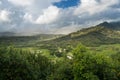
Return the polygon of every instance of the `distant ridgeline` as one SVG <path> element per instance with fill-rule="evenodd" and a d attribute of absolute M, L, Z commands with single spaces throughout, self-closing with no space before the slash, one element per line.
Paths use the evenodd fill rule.
<path fill-rule="evenodd" d="M 107 23 L 109 22 L 104 22 L 95 26 L 94 26 L 87 28 L 82 29 L 76 32 L 71 33 L 67 35 L 59 35 L 55 34 L 57 35 L 51 34 L 42 34 L 31 36 L 16 36 L 16 33 L 8 32 L 6 32 L 0 33 L 0 45 L 1 43 L 4 44 L 4 43 L 7 44 L 12 43 L 19 46 L 19 45 L 26 46 L 31 45 L 31 46 L 35 45 L 33 46 L 38 46 L 43 48 L 46 47 L 44 48 L 48 47 L 47 48 L 59 46 L 66 47 L 68 45 L 76 46 L 77 44 L 82 43 L 83 45 L 90 46 L 97 46 L 109 44 L 119 44 L 120 42 L 120 21 L 118 22 L 113 22 Z"/>
<path fill-rule="evenodd" d="M 0 37 L 6 36 L 7 37 L 11 36 L 15 36 L 16 34 L 17 33 L 9 32 L 0 32 Z"/>
<path fill-rule="evenodd" d="M 74 32 L 68 35 L 64 36 L 61 37 L 52 41 L 49 41 L 54 43 L 55 42 L 59 45 L 64 43 L 65 46 L 65 44 L 68 45 L 75 45 L 79 43 L 81 43 L 87 46 L 97 46 L 105 44 L 115 44 L 120 43 L 120 22 L 113 22 L 107 23 L 109 22 L 104 22 L 100 24 L 89 28 L 82 29 L 76 32 Z"/>

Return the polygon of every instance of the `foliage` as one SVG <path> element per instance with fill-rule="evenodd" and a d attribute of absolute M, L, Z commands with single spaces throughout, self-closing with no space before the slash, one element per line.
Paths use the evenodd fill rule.
<path fill-rule="evenodd" d="M 0 67 L 1 65 L 0 72 L 0 80 L 46 80 L 47 75 L 51 74 L 50 73 L 51 68 L 52 70 L 51 63 L 47 58 L 42 56 L 39 54 L 34 53 L 34 54 L 28 51 L 24 51 L 20 49 L 16 49 L 12 47 L 7 47 L 9 48 L 1 48 L 0 51 Z"/>
<path fill-rule="evenodd" d="M 118 64 L 117 66 L 115 60 L 114 62 L 112 58 L 101 53 L 102 54 L 94 53 L 89 53 L 91 52 L 84 47 L 85 46 L 79 45 L 73 52 L 75 56 L 74 57 L 73 69 L 74 75 L 74 80 L 119 80 L 119 78 L 117 74 L 119 74 L 120 70 L 118 70 Z"/>
<path fill-rule="evenodd" d="M 55 51 L 44 50 L 40 49 L 40 53 L 39 53 L 36 51 L 27 50 L 27 48 L 25 49 L 24 47 L 23 49 L 12 47 L 1 47 L 0 50 L 0 80 L 119 80 L 120 78 L 120 58 L 119 60 L 120 54 L 120 48 L 119 50 L 120 45 L 110 45 L 110 47 L 106 46 L 94 47 L 89 48 L 84 46 L 81 44 L 74 48 L 72 46 L 68 46 L 65 48 L 58 47 Z M 59 52 L 61 56 L 58 56 L 58 52 Z M 66 56 L 71 56 L 71 58 L 69 58 Z M 36 48 L 37 51 L 40 48 Z M 52 55 L 51 53 L 52 51 Z"/>
<path fill-rule="evenodd" d="M 70 60 L 63 60 L 61 61 L 57 61 L 55 65 L 54 64 L 54 69 L 52 73 L 49 77 L 48 80 L 73 80 L 74 78 L 72 70 L 72 64 Z"/>

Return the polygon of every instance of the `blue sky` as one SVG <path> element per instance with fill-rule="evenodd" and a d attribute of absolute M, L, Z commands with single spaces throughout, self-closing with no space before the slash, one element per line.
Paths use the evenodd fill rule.
<path fill-rule="evenodd" d="M 52 4 L 60 8 L 66 8 L 73 7 L 79 5 L 80 1 L 81 0 L 61 0 L 60 2 L 56 2 Z"/>
<path fill-rule="evenodd" d="M 0 32 L 9 31 L 11 31 L 24 34 L 29 34 L 48 33 L 63 34 L 67 34 L 78 30 L 82 28 L 85 28 L 94 25 L 98 24 L 105 21 L 120 21 L 120 0 L 0 0 Z"/>

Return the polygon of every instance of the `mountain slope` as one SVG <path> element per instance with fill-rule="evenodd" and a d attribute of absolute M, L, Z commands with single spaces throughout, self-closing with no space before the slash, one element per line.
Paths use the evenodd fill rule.
<path fill-rule="evenodd" d="M 48 34 L 42 34 L 31 36 L 23 36 L 9 35 L 9 36 L 4 34 L 3 36 L 3 33 L 1 37 L 0 35 L 0 45 L 1 43 L 0 47 L 2 45 L 9 45 L 13 44 L 11 45 L 22 46 L 29 46 L 29 45 L 33 46 L 33 44 L 38 42 L 45 41 L 57 38 L 63 35 Z"/>
<path fill-rule="evenodd" d="M 120 30 L 120 21 L 116 22 L 112 22 L 108 23 L 109 22 L 104 22 L 96 26 L 101 26 L 112 29 L 113 30 Z"/>
<path fill-rule="evenodd" d="M 97 46 L 105 44 L 113 44 L 120 43 L 120 28 L 119 24 L 120 24 L 119 22 L 115 22 L 107 23 L 109 22 L 106 22 L 102 23 L 96 26 L 84 29 L 78 31 L 65 36 L 59 38 L 52 41 L 54 44 L 56 41 L 57 45 L 63 44 L 66 45 L 64 44 L 69 45 L 76 45 L 80 43 L 81 43 L 87 46 Z"/>

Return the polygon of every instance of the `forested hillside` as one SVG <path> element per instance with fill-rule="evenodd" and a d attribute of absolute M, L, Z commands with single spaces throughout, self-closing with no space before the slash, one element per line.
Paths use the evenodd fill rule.
<path fill-rule="evenodd" d="M 87 46 L 99 46 L 105 44 L 115 44 L 120 43 L 120 30 L 117 28 L 120 28 L 120 25 L 116 25 L 120 23 L 120 22 L 112 23 L 114 22 L 109 23 L 105 22 L 103 23 L 102 23 L 98 25 L 88 28 L 82 29 L 78 31 L 62 37 L 54 40 L 53 41 L 54 44 L 54 41 L 59 44 L 59 43 L 63 43 L 72 45 L 81 43 Z M 113 28 L 115 29 L 112 29 Z"/>

